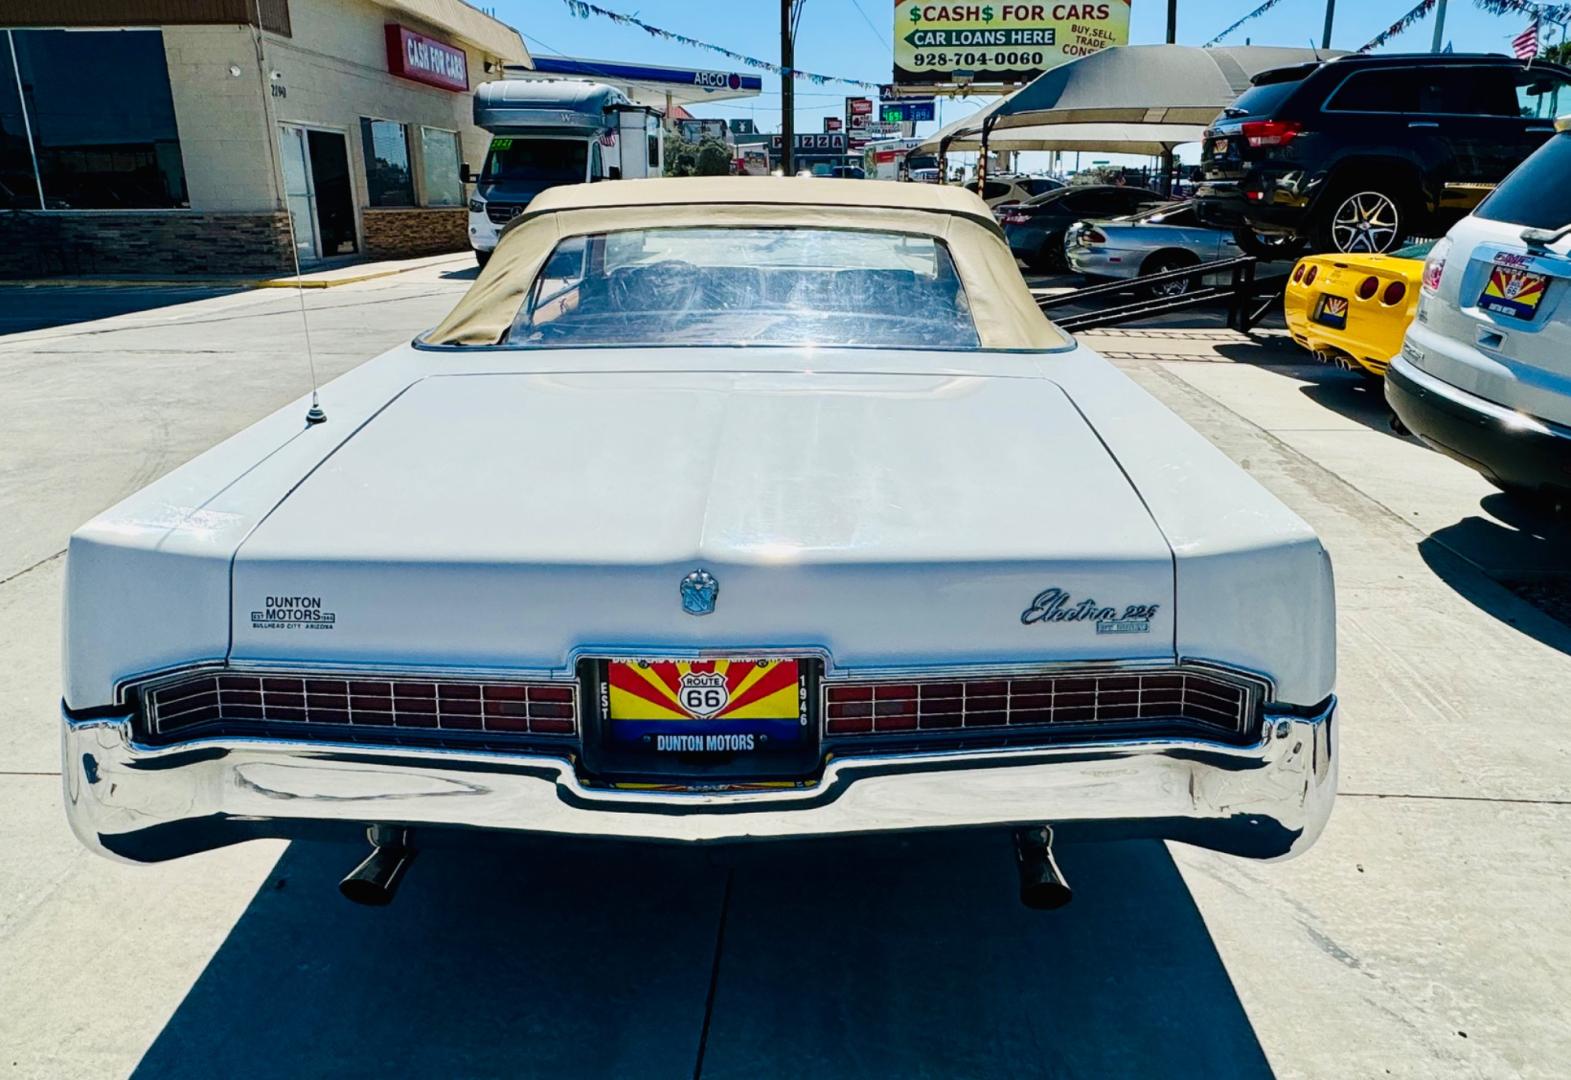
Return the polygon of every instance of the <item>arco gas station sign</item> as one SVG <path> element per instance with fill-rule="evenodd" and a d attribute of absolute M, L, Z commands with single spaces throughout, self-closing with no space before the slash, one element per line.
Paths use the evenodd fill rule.
<path fill-rule="evenodd" d="M 1050 68 L 1110 46 L 1128 44 L 1131 0 L 1094 0 L 1090 2 L 1031 3 L 943 3 L 930 0 L 895 0 L 893 81 L 896 85 L 1009 84 L 1028 82 Z"/>

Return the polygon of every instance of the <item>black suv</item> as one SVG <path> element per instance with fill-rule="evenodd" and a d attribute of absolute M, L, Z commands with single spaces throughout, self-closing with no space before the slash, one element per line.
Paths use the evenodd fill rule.
<path fill-rule="evenodd" d="M 1500 55 L 1394 54 L 1375 56 L 1351 56 L 1262 72 L 1205 134 L 1197 199 L 1200 216 L 1209 224 L 1234 229 L 1239 247 L 1254 254 L 1282 258 L 1285 246 L 1309 245 L 1315 251 L 1386 252 L 1402 246 L 1408 237 L 1438 235 L 1477 204 L 1486 193 L 1554 133 L 1555 110 L 1571 110 L 1571 70 L 1537 60 L 1529 64 Z"/>

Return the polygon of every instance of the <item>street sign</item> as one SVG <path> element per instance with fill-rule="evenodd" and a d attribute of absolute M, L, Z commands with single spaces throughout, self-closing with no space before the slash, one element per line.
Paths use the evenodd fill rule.
<path fill-rule="evenodd" d="M 843 122 L 842 118 L 835 116 L 825 116 L 823 119 L 823 131 L 828 132 L 843 131 Z"/>
<path fill-rule="evenodd" d="M 937 3 L 926 0 L 895 0 L 894 22 L 895 52 L 893 80 L 896 85 L 1011 84 L 1028 82 L 1050 68 L 1110 46 L 1129 44 L 1130 0 L 1054 3 Z"/>

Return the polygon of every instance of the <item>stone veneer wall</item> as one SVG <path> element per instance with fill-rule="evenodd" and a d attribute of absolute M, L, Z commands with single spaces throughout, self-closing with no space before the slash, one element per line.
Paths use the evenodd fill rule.
<path fill-rule="evenodd" d="M 438 254 L 465 250 L 468 246 L 467 223 L 467 210 L 462 207 L 445 208 L 367 208 L 362 211 L 362 223 L 366 254 L 373 258 L 396 258 Z"/>
<path fill-rule="evenodd" d="M 67 275 L 214 275 L 282 273 L 292 268 L 290 228 L 285 212 L 207 213 L 186 211 L 122 212 L 39 212 L 0 212 L 0 277 L 22 278 Z"/>

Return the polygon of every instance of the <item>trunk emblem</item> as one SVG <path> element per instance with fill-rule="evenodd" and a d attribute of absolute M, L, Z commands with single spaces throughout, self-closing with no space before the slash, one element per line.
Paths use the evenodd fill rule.
<path fill-rule="evenodd" d="M 697 569 L 683 578 L 680 584 L 680 594 L 683 608 L 688 614 L 699 616 L 712 613 L 716 605 L 719 588 L 718 580 L 707 570 Z"/>

